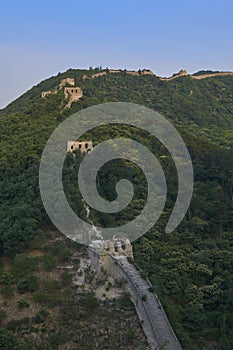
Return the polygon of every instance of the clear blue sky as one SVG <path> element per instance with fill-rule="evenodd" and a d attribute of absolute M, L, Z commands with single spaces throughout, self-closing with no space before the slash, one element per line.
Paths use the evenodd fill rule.
<path fill-rule="evenodd" d="M 41 80 L 71 68 L 87 68 L 100 65 L 104 67 L 136 69 L 143 68 L 150 68 L 159 76 L 168 76 L 181 69 L 187 69 L 190 74 L 201 69 L 224 70 L 233 70 L 233 0 L 108 0 L 67 0 L 0 0 L 0 108 L 4 106 Z"/>

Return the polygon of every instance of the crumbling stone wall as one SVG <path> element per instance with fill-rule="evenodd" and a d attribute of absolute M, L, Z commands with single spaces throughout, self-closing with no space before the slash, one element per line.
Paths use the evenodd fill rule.
<path fill-rule="evenodd" d="M 75 79 L 73 78 L 64 78 L 66 79 L 62 79 L 59 85 L 59 87 L 60 89 L 67 84 L 72 85 L 70 86 L 74 86 L 75 84 Z"/>
<path fill-rule="evenodd" d="M 92 141 L 83 141 L 81 142 L 77 141 L 68 141 L 67 146 L 67 152 L 73 152 L 75 150 L 80 149 L 81 153 L 87 152 L 92 150 L 93 149 L 93 145 Z"/>
<path fill-rule="evenodd" d="M 53 93 L 52 92 L 51 90 L 48 91 L 42 92 L 42 93 L 41 97 L 44 98 Z"/>
<path fill-rule="evenodd" d="M 64 89 L 68 91 L 65 94 L 66 98 L 70 95 L 71 95 L 73 100 L 76 100 L 82 97 L 82 89 L 79 87 L 73 87 L 75 86 L 75 82 L 74 78 L 69 78 L 69 77 L 61 80 L 59 85 L 53 90 L 46 91 L 42 92 L 41 97 L 44 98 L 48 96 L 48 95 L 55 94 L 60 90 L 67 84 L 71 85 L 72 86 L 69 91 L 69 87 Z"/>

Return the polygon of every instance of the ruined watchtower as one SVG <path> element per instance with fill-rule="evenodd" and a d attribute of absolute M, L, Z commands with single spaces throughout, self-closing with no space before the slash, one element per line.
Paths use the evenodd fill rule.
<path fill-rule="evenodd" d="M 126 257 L 133 258 L 133 251 L 131 243 L 128 239 L 118 237 L 111 240 L 96 240 L 91 242 L 88 249 L 88 254 L 90 258 L 92 268 L 97 272 L 99 272 L 103 269 L 109 272 L 112 272 L 114 268 L 114 263 L 112 257 Z"/>
<path fill-rule="evenodd" d="M 75 141 L 68 141 L 67 146 L 67 152 L 72 152 L 78 149 L 82 152 L 80 153 L 88 152 L 92 150 L 93 149 L 93 145 L 92 141 L 81 141 L 83 142 Z"/>
<path fill-rule="evenodd" d="M 65 109 L 70 108 L 72 104 L 72 103 L 77 101 L 83 96 L 83 92 L 81 88 L 82 87 L 79 87 L 75 86 L 75 79 L 73 78 L 68 78 L 70 77 L 63 79 L 62 79 L 59 84 L 60 85 L 56 86 L 53 90 L 45 91 L 43 91 L 41 95 L 42 98 L 46 98 L 48 95 L 52 95 L 56 94 L 61 90 L 62 90 L 64 86 L 64 99 L 67 100 L 68 100 L 68 102 L 64 108 Z M 67 84 L 71 86 L 66 86 Z"/>
<path fill-rule="evenodd" d="M 65 99 L 70 98 L 74 101 L 78 101 L 83 95 L 82 89 L 79 87 L 65 87 L 64 91 Z"/>

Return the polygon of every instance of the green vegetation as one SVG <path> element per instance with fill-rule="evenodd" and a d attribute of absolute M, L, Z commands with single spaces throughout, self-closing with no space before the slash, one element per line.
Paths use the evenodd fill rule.
<path fill-rule="evenodd" d="M 64 295 L 59 292 L 71 280 L 68 273 L 64 273 L 60 281 L 46 283 L 37 276 L 38 267 L 43 266 L 44 273 L 50 273 L 59 264 L 69 262 L 70 250 L 64 248 L 63 243 L 59 241 L 52 245 L 43 242 L 42 230 L 47 232 L 51 226 L 40 199 L 38 181 L 38 171 L 41 153 L 49 136 L 57 125 L 68 116 L 74 112 L 95 104 L 111 101 L 122 101 L 143 104 L 161 113 L 174 123 L 183 137 L 191 154 L 195 175 L 195 184 L 192 202 L 188 212 L 179 228 L 171 234 L 165 234 L 164 229 L 174 204 L 177 193 L 177 177 L 173 161 L 163 146 L 149 135 L 135 128 L 124 126 L 103 127 L 96 130 L 90 136 L 95 144 L 111 137 L 127 136 L 139 141 L 149 148 L 161 162 L 168 182 L 168 196 L 164 213 L 154 228 L 134 244 L 135 258 L 136 262 L 151 281 L 162 302 L 176 333 L 185 349 L 192 350 L 231 350 L 233 346 L 233 329 L 232 325 L 233 303 L 233 231 L 233 141 L 233 76 L 216 77 L 197 81 L 187 76 L 163 83 L 157 76 L 128 76 L 124 71 L 119 74 L 109 74 L 100 78 L 82 80 L 83 74 L 91 75 L 99 69 L 89 71 L 71 70 L 43 82 L 32 89 L 0 113 L 1 124 L 0 137 L 0 248 L 3 258 L 10 255 L 13 267 L 8 271 L 3 271 L 0 264 L 0 287 L 2 296 L 7 300 L 14 297 L 14 293 L 31 293 L 35 302 L 49 308 L 61 306 Z M 135 184 L 135 194 L 132 202 L 123 212 L 112 215 L 103 215 L 92 210 L 90 216 L 95 223 L 107 227 L 113 225 L 118 226 L 129 221 L 138 214 L 144 205 L 146 184 L 144 175 L 140 169 L 128 162 L 121 160 L 115 162 L 109 162 L 99 174 L 99 191 L 106 199 L 115 199 L 115 183 L 124 176 Z M 82 156 L 77 152 L 76 159 L 69 154 L 66 159 L 63 174 L 63 183 L 67 198 L 74 211 L 84 218 L 85 214 L 80 195 L 77 190 L 77 172 Z M 70 110 L 61 113 L 62 92 L 42 100 L 40 96 L 42 91 L 54 88 L 64 77 L 74 77 L 78 86 L 82 87 L 85 96 L 79 101 L 73 104 Z M 0 344 L 2 339 L 14 349 L 14 338 L 9 336 L 10 331 L 3 328 L 0 331 Z M 89 311 L 95 312 L 98 306 L 92 295 L 88 295 L 84 304 Z M 55 333 L 50 340 L 54 347 L 63 342 L 66 335 Z M 44 258 L 30 257 L 26 252 L 43 247 Z M 128 329 L 127 341 L 131 343 L 132 332 Z M 122 307 L 130 302 L 123 298 Z"/>
<path fill-rule="evenodd" d="M 5 286 L 12 288 L 12 298 L 7 297 L 1 292 L 0 299 L 1 303 L 0 314 L 0 349 L 14 350 L 52 350 L 59 347 L 66 348 L 70 346 L 82 350 L 111 348 L 118 344 L 119 339 L 129 350 L 139 350 L 144 349 L 145 342 L 143 333 L 140 327 L 140 323 L 135 313 L 133 305 L 127 294 L 113 303 L 106 298 L 103 302 L 98 301 L 93 292 L 82 290 L 78 292 L 73 292 L 71 283 L 75 270 L 70 268 L 70 263 L 63 263 L 63 268 L 58 268 L 60 259 L 63 255 L 62 250 L 71 256 L 74 252 L 87 256 L 85 249 L 67 239 L 63 239 L 62 245 L 57 232 L 53 232 L 51 238 L 50 233 L 47 231 L 41 235 L 41 250 L 31 250 L 18 255 L 14 258 L 5 256 L 2 260 L 2 276 L 16 276 L 9 279 L 9 284 L 5 284 L 5 278 L 0 283 L 0 287 Z M 34 259 L 38 262 L 33 268 L 33 275 L 25 269 L 25 277 L 21 277 L 22 265 L 18 268 L 19 276 L 15 273 L 15 260 L 27 262 Z M 55 266 L 48 271 L 44 262 L 44 257 L 52 257 L 58 246 L 60 254 L 55 260 Z M 109 282 L 107 286 L 113 285 Z M 33 257 L 29 255 L 38 255 Z M 93 283 L 93 277 L 90 282 Z"/>
<path fill-rule="evenodd" d="M 147 296 L 146 295 L 142 295 L 142 301 L 146 302 L 145 301 L 147 300 Z"/>
<path fill-rule="evenodd" d="M 220 71 L 205 70 L 200 70 L 202 71 L 199 71 L 193 74 L 195 76 L 203 75 L 207 74 L 211 74 L 220 73 Z"/>
<path fill-rule="evenodd" d="M 34 292 L 38 289 L 39 285 L 39 278 L 36 276 L 30 275 L 26 277 L 24 277 L 18 281 L 17 285 L 17 289 L 20 294 L 22 294 L 28 291 L 33 292 Z"/>

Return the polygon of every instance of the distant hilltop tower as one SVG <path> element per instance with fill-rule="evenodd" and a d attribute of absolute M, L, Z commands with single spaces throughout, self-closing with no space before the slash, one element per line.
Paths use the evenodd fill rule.
<path fill-rule="evenodd" d="M 182 70 L 179 71 L 178 75 L 185 76 L 189 75 L 188 74 L 187 71 L 182 69 Z"/>

